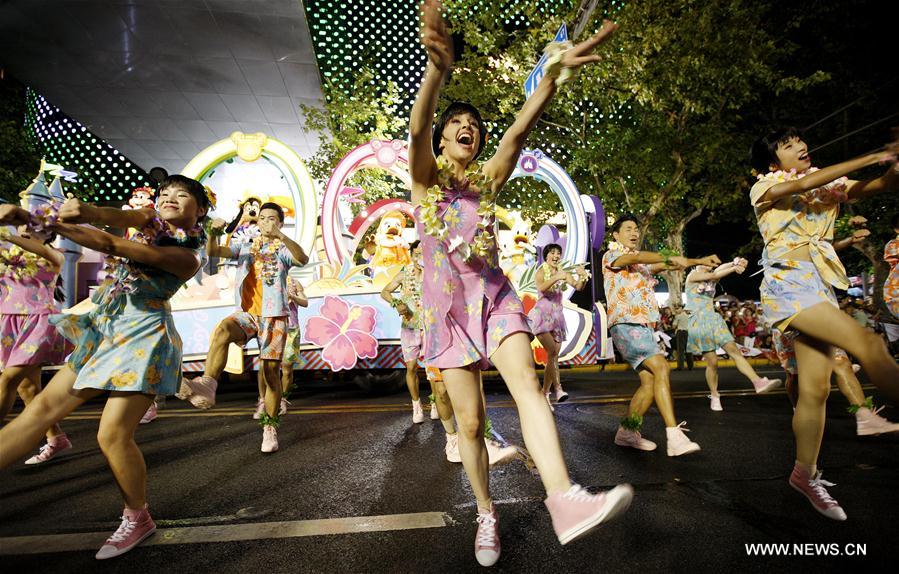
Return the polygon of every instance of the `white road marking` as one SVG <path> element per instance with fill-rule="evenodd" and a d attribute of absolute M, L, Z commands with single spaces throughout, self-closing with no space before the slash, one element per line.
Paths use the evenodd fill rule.
<path fill-rule="evenodd" d="M 156 533 L 143 542 L 141 546 L 227 542 L 359 533 L 447 527 L 452 521 L 442 512 L 424 512 L 418 513 L 276 522 L 270 522 L 157 529 Z M 90 550 L 98 550 L 111 532 L 98 532 L 28 536 L 0 538 L 0 555 L 18 555 Z"/>

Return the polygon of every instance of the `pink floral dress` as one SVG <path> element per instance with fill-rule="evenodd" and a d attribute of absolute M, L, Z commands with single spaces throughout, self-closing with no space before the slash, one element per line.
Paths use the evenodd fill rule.
<path fill-rule="evenodd" d="M 66 349 L 65 340 L 49 322 L 49 314 L 58 312 L 57 304 L 53 297 L 59 273 L 45 260 L 16 246 L 8 248 L 0 248 L 0 371 L 6 367 L 55 364 L 63 363 Z"/>
<path fill-rule="evenodd" d="M 565 282 L 557 281 L 548 292 L 539 292 L 537 302 L 528 314 L 528 319 L 531 330 L 535 335 L 549 332 L 557 343 L 562 343 L 568 334 L 564 319 L 562 301 L 562 292 Z M 547 277 L 552 273 L 545 263 L 536 272 L 545 273 Z"/>
<path fill-rule="evenodd" d="M 466 260 L 460 254 L 458 249 L 450 249 L 450 244 L 473 244 L 478 221 L 479 193 L 457 183 L 453 188 L 443 188 L 443 198 L 438 205 L 438 216 L 449 226 L 448 241 L 442 241 L 425 233 L 420 214 L 421 207 L 416 208 L 416 226 L 424 254 L 422 294 L 423 360 L 427 365 L 441 369 L 457 368 L 475 364 L 482 369 L 489 368 L 489 359 L 506 337 L 517 332 L 531 333 L 521 302 L 499 265 L 495 241 L 487 258 L 473 256 Z"/>

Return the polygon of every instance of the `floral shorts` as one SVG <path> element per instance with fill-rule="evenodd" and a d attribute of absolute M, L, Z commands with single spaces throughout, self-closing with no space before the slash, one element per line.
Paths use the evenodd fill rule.
<path fill-rule="evenodd" d="M 231 314 L 228 318 L 234 320 L 241 328 L 247 339 L 257 338 L 259 347 L 259 358 L 263 360 L 275 360 L 281 362 L 283 357 L 285 348 L 288 322 L 286 316 L 278 317 L 259 317 L 242 311 Z"/>
<path fill-rule="evenodd" d="M 302 363 L 302 358 L 300 354 L 301 337 L 299 327 L 294 329 L 289 329 L 287 334 L 282 361 L 282 364 L 287 365 L 296 365 Z"/>
<path fill-rule="evenodd" d="M 788 373 L 794 375 L 798 375 L 798 370 L 795 349 L 795 339 L 798 334 L 794 329 L 785 334 L 778 330 L 773 330 L 772 335 L 775 351 L 782 368 Z M 837 348 L 833 348 L 833 356 L 835 360 L 842 360 L 849 361 L 849 356 L 843 349 Z"/>
<path fill-rule="evenodd" d="M 653 329 L 644 324 L 621 323 L 611 326 L 610 332 L 615 349 L 621 356 L 624 361 L 631 365 L 632 369 L 637 370 L 644 361 L 652 356 L 661 354 L 655 338 Z"/>
<path fill-rule="evenodd" d="M 401 328 L 400 337 L 402 352 L 404 362 L 417 361 L 421 355 L 422 343 L 422 334 L 420 329 L 416 329 L 403 327 Z"/>
<path fill-rule="evenodd" d="M 762 308 L 765 321 L 770 328 L 787 331 L 790 323 L 798 313 L 823 302 L 829 303 L 836 307 L 837 303 L 832 287 L 823 280 L 812 262 L 788 260 L 766 261 L 764 277 L 760 287 Z"/>

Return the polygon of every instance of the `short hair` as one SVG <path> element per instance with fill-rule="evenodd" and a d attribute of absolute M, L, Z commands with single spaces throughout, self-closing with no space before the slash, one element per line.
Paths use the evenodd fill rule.
<path fill-rule="evenodd" d="M 771 164 L 780 165 L 776 153 L 778 145 L 785 143 L 793 138 L 802 138 L 802 132 L 797 128 L 791 126 L 789 127 L 781 127 L 772 131 L 765 136 L 755 141 L 752 145 L 750 152 L 750 162 L 752 167 L 756 173 L 764 174 L 768 172 Z"/>
<path fill-rule="evenodd" d="M 550 252 L 554 249 L 558 250 L 561 256 L 563 251 L 561 246 L 555 243 L 552 243 L 545 245 L 542 251 L 542 256 L 545 261 Z"/>
<path fill-rule="evenodd" d="M 180 174 L 173 174 L 165 177 L 159 184 L 154 201 L 158 201 L 158 196 L 161 191 L 170 187 L 180 187 L 192 195 L 195 199 L 199 207 L 209 210 L 210 206 L 210 202 L 205 188 L 199 181 Z"/>
<path fill-rule="evenodd" d="M 441 145 L 442 133 L 447 123 L 454 117 L 467 113 L 473 116 L 478 123 L 478 127 L 480 136 L 478 148 L 473 159 L 477 159 L 480 155 L 483 149 L 486 140 L 487 130 L 480 113 L 473 105 L 465 102 L 453 102 L 442 113 L 435 125 L 432 137 L 432 149 L 435 157 L 439 157 L 442 153 Z"/>
<path fill-rule="evenodd" d="M 278 215 L 280 222 L 283 223 L 285 218 L 284 214 L 283 209 L 279 204 L 272 202 L 266 202 L 260 206 L 260 215 L 263 210 L 270 209 L 276 211 Z"/>
<path fill-rule="evenodd" d="M 618 218 L 613 224 L 610 229 L 610 233 L 619 232 L 622 225 L 629 221 L 633 222 L 639 227 L 640 223 L 638 219 L 632 214 L 625 214 Z"/>

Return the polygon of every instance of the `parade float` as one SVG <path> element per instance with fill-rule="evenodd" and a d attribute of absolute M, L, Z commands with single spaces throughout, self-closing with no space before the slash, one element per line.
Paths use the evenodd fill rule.
<path fill-rule="evenodd" d="M 261 133 L 249 134 L 237 132 L 200 152 L 181 172 L 214 190 L 218 203 L 209 216 L 229 222 L 225 241 L 238 242 L 254 235 L 259 206 L 268 200 L 283 206 L 286 215 L 283 231 L 311 255 L 308 265 L 292 269 L 290 275 L 303 285 L 310 304 L 298 312 L 302 335 L 301 360 L 296 368 L 304 370 L 399 369 L 404 367 L 399 343 L 400 317 L 379 295 L 382 289 L 409 260 L 409 245 L 416 239 L 411 204 L 403 197 L 381 199 L 369 205 L 363 200 L 364 190 L 347 185 L 358 170 L 379 170 L 394 177 L 408 190 L 409 182 L 407 149 L 403 141 L 375 141 L 359 146 L 341 159 L 320 195 L 303 161 L 288 146 Z M 529 311 L 537 299 L 534 277 L 544 244 L 557 243 L 563 247 L 563 260 L 568 266 L 591 262 L 591 253 L 601 245 L 606 224 L 601 202 L 593 196 L 581 196 L 565 169 L 538 150 L 524 150 L 512 178 L 532 177 L 545 184 L 561 200 L 564 232 L 554 225 L 544 225 L 537 231 L 516 211 L 498 207 L 496 213 L 500 263 Z M 235 269 L 228 261 L 212 261 L 171 300 L 175 322 L 183 342 L 185 372 L 202 371 L 211 335 L 216 325 L 235 310 Z M 571 287 L 564 294 L 564 313 L 569 335 L 561 346 L 560 365 L 592 364 L 609 354 L 604 309 L 599 303 L 590 311 L 571 304 Z M 68 284 L 72 293 L 97 282 L 103 258 L 66 244 Z M 231 345 L 226 371 L 238 373 L 256 369 L 258 349 L 253 340 L 244 349 Z M 61 200 L 64 196 L 58 177 L 46 193 L 32 185 L 30 202 Z M 149 198 L 145 189 L 138 189 L 124 209 L 145 206 Z M 90 304 L 82 301 L 70 311 L 82 312 Z M 541 363 L 542 349 L 534 341 L 535 357 Z"/>

